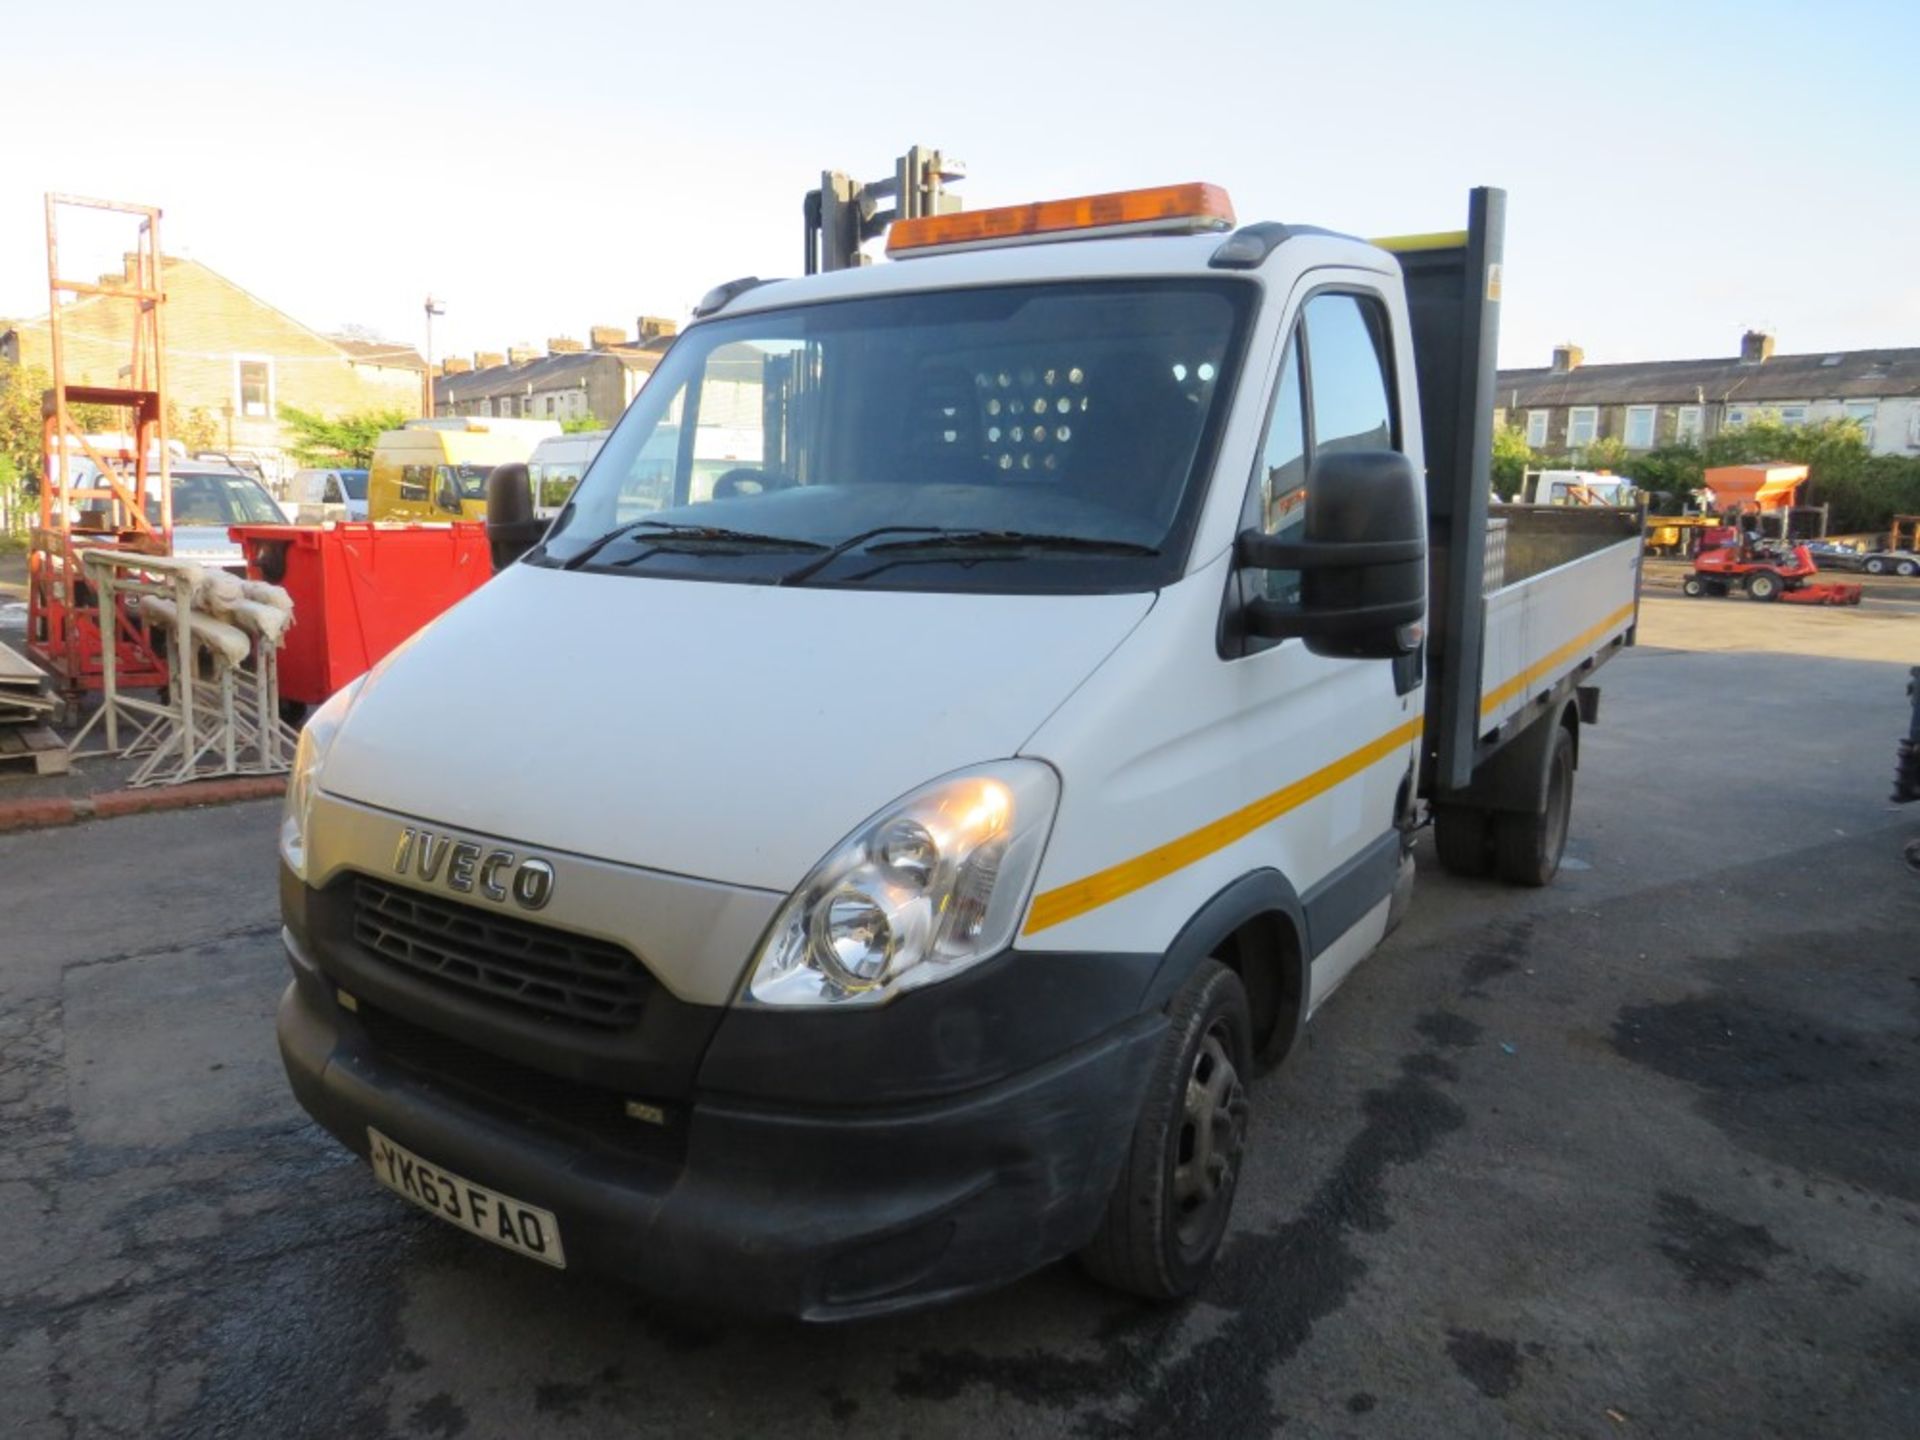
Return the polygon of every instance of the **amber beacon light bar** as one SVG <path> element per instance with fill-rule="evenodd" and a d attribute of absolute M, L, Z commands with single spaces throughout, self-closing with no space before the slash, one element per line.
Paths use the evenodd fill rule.
<path fill-rule="evenodd" d="M 1231 230 L 1236 222 L 1231 201 L 1224 188 L 1206 183 L 1189 183 L 904 220 L 892 226 L 886 247 L 890 256 L 897 258 L 1021 243 L 1140 234 L 1190 234 Z"/>

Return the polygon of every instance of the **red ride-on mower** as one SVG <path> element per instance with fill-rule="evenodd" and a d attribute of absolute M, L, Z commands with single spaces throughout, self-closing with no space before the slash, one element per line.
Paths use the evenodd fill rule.
<path fill-rule="evenodd" d="M 1738 587 L 1756 601 L 1784 600 L 1790 603 L 1833 605 L 1858 605 L 1862 598 L 1862 586 L 1854 583 L 1809 583 L 1819 570 L 1806 544 L 1777 542 L 1732 525 L 1703 528 L 1694 571 L 1683 580 L 1682 591 L 1690 597 L 1726 596 Z"/>

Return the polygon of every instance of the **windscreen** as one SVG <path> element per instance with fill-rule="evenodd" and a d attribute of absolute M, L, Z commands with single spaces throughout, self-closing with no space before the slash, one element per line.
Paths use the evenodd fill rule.
<path fill-rule="evenodd" d="M 751 314 L 696 325 L 677 341 L 574 492 L 534 562 L 717 580 L 1011 591 L 1152 589 L 1181 573 L 1199 484 L 1218 435 L 1257 291 L 1241 279 L 1026 285 L 886 296 Z"/>
<path fill-rule="evenodd" d="M 248 477 L 233 473 L 173 471 L 171 478 L 173 521 L 174 526 L 225 526 L 235 524 L 280 524 L 285 518 L 261 486 Z M 158 523 L 158 503 L 150 500 L 147 509 L 150 522 Z"/>
<path fill-rule="evenodd" d="M 368 472 L 364 470 L 343 470 L 338 473 L 348 498 L 356 501 L 365 500 L 367 492 Z"/>
<path fill-rule="evenodd" d="M 485 500 L 486 482 L 494 467 L 490 465 L 467 463 L 442 468 L 452 474 L 462 498 L 469 500 Z"/>

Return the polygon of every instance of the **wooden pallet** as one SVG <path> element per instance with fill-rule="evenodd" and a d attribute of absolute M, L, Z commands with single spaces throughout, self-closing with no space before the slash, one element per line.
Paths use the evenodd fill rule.
<path fill-rule="evenodd" d="M 13 771 L 44 775 L 59 775 L 68 773 L 70 766 L 70 752 L 65 742 L 50 728 L 39 726 L 31 728 L 9 726 L 0 728 L 0 771 Z"/>

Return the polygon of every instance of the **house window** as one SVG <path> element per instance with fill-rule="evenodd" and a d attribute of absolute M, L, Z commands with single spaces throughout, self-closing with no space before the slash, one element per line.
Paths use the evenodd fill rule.
<path fill-rule="evenodd" d="M 1847 401 L 1844 405 L 1845 418 L 1860 424 L 1867 446 L 1872 447 L 1878 401 L 1873 400 L 1865 401 Z"/>
<path fill-rule="evenodd" d="M 495 413 L 499 416 L 511 416 L 514 412 L 514 397 L 508 396 L 498 396 L 495 402 Z"/>
<path fill-rule="evenodd" d="M 1807 418 L 1807 406 L 1803 404 L 1781 406 L 1778 411 L 1778 419 L 1781 424 L 1787 426 L 1796 426 L 1803 425 Z"/>
<path fill-rule="evenodd" d="M 1699 405 L 1684 405 L 1677 408 L 1676 417 L 1676 440 L 1683 442 L 1699 440 L 1703 430 L 1703 407 Z"/>
<path fill-rule="evenodd" d="M 240 415 L 247 418 L 268 418 L 272 412 L 272 361 L 263 357 L 237 357 L 235 363 L 235 383 L 237 410 Z"/>
<path fill-rule="evenodd" d="M 1527 412 L 1526 431 L 1526 442 L 1531 449 L 1543 449 L 1547 444 L 1549 429 L 1550 412 L 1546 410 L 1531 410 Z"/>
<path fill-rule="evenodd" d="M 1750 414 L 1749 408 L 1745 406 L 1729 406 L 1726 411 L 1725 426 L 1731 428 L 1743 426 L 1749 422 Z"/>
<path fill-rule="evenodd" d="M 1655 433 L 1656 406 L 1628 406 L 1625 419 L 1624 444 L 1631 449 L 1648 449 L 1653 446 Z"/>
<path fill-rule="evenodd" d="M 1568 448 L 1578 448 L 1591 444 L 1596 437 L 1598 426 L 1598 407 L 1582 406 L 1569 409 L 1568 432 Z"/>

